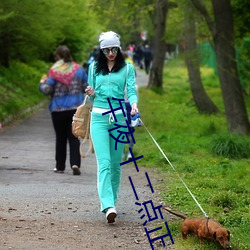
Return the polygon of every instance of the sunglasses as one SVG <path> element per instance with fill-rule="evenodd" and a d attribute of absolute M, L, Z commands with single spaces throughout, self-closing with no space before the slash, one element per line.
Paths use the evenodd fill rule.
<path fill-rule="evenodd" d="M 117 54 L 118 50 L 118 47 L 114 47 L 110 49 L 106 48 L 102 49 L 104 55 L 109 55 L 109 54 L 111 50 L 112 54 Z"/>

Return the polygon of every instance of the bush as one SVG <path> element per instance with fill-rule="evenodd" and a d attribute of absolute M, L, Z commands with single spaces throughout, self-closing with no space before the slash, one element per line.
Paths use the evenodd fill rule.
<path fill-rule="evenodd" d="M 232 193 L 225 192 L 221 192 L 223 193 L 216 194 L 213 196 L 211 200 L 211 204 L 217 206 L 217 207 L 226 208 L 232 209 L 236 207 L 237 205 L 234 198 Z"/>
<path fill-rule="evenodd" d="M 6 124 L 8 116 L 19 117 L 22 112 L 23 111 L 32 107 L 39 103 L 46 98 L 38 89 L 38 85 L 42 74 L 46 73 L 48 68 L 48 64 L 38 61 L 33 62 L 31 66 L 17 61 L 12 61 L 9 68 L 0 67 L 0 122 Z"/>
<path fill-rule="evenodd" d="M 250 157 L 250 150 L 249 141 L 247 142 L 248 139 L 234 135 L 228 135 L 224 136 L 220 136 L 213 139 L 211 145 L 211 150 L 213 154 L 233 159 L 248 158 Z"/>

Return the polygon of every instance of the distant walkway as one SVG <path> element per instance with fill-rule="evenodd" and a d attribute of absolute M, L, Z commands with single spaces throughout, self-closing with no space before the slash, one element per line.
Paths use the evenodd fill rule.
<path fill-rule="evenodd" d="M 136 72 L 137 74 L 136 78 L 136 82 L 138 86 L 139 87 L 144 86 L 146 87 L 148 85 L 149 75 L 146 74 L 144 70 L 140 70 L 139 68 L 136 68 Z"/>

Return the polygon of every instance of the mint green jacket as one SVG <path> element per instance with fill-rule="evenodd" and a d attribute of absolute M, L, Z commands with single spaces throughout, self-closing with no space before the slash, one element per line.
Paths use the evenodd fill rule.
<path fill-rule="evenodd" d="M 110 107 L 107 98 L 109 98 L 113 109 L 115 108 L 119 108 L 120 106 L 119 102 L 115 100 L 112 100 L 112 97 L 119 99 L 124 99 L 125 95 L 131 105 L 138 102 L 137 92 L 136 87 L 136 83 L 134 66 L 126 61 L 127 65 L 122 68 L 117 72 L 111 72 L 107 75 L 97 74 L 95 72 L 95 61 L 89 66 L 88 77 L 88 84 L 95 89 L 95 97 L 90 99 L 94 100 L 93 101 L 93 107 L 103 108 L 110 109 Z M 123 101 L 123 106 L 125 109 L 125 104 Z"/>

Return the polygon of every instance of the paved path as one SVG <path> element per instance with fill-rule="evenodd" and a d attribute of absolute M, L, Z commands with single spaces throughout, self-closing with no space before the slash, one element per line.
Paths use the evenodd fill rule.
<path fill-rule="evenodd" d="M 142 226 L 143 221 L 139 217 L 135 203 L 134 194 L 128 179 L 131 175 L 141 202 L 158 198 L 152 196 L 142 167 L 138 174 L 133 165 L 124 165 L 123 174 L 119 201 L 117 206 L 118 212 L 116 227 L 112 228 L 108 227 L 105 221 L 104 215 L 100 213 L 99 202 L 96 185 L 96 162 L 94 153 L 82 160 L 82 176 L 73 176 L 68 162 L 65 174 L 57 174 L 52 171 L 55 165 L 54 156 L 55 140 L 50 115 L 46 106 L 29 117 L 10 127 L 0 130 L 0 249 L 68 249 L 72 250 L 81 249 L 151 249 Z M 138 71 L 138 85 L 143 86 L 148 77 L 144 74 Z M 150 173 L 152 185 L 160 181 L 153 170 L 145 170 Z M 70 232 L 61 230 L 70 226 Z M 162 249 L 159 243 L 156 249 Z M 56 238 L 60 234 L 60 241 Z M 75 235 L 76 227 L 79 227 Z M 57 224 L 56 234 L 54 231 Z M 21 224 L 26 222 L 25 226 Z"/>
<path fill-rule="evenodd" d="M 93 154 L 82 160 L 82 164 L 81 168 L 82 176 L 73 176 L 68 161 L 65 174 L 57 174 L 52 171 L 55 165 L 54 156 L 54 134 L 50 117 L 48 110 L 45 107 L 13 127 L 6 129 L 0 135 L 0 168 L 1 208 L 15 207 L 15 204 L 19 203 L 28 204 L 32 196 L 39 205 L 39 209 L 44 209 L 49 204 L 53 204 L 55 200 L 59 200 L 67 206 L 67 203 L 74 200 L 74 206 L 78 207 L 79 213 L 65 214 L 62 216 L 69 216 L 73 219 L 77 220 L 83 217 L 93 221 L 92 215 L 96 220 L 104 220 L 103 216 L 99 212 L 99 200 L 97 195 L 96 182 L 96 164 L 95 155 Z M 136 169 L 132 166 L 125 165 L 123 169 L 123 186 L 121 189 L 121 194 L 126 203 L 130 201 L 133 203 L 131 185 L 130 187 L 127 178 L 128 174 L 136 174 Z M 24 204 L 21 209 L 22 214 L 30 215 L 30 209 L 27 209 Z M 124 217 L 125 207 L 121 203 L 121 217 Z M 61 211 L 58 211 L 51 216 L 62 217 Z M 126 219 L 133 221 L 136 217 L 130 214 Z M 37 205 L 33 204 L 35 210 Z M 33 216 L 40 216 L 35 213 Z M 87 200 L 89 202 L 82 202 Z"/>
<path fill-rule="evenodd" d="M 144 71 L 137 68 L 136 71 L 136 82 L 138 86 L 139 87 L 143 87 L 147 86 L 148 82 L 148 77 L 149 79 L 148 75 L 145 74 Z"/>

